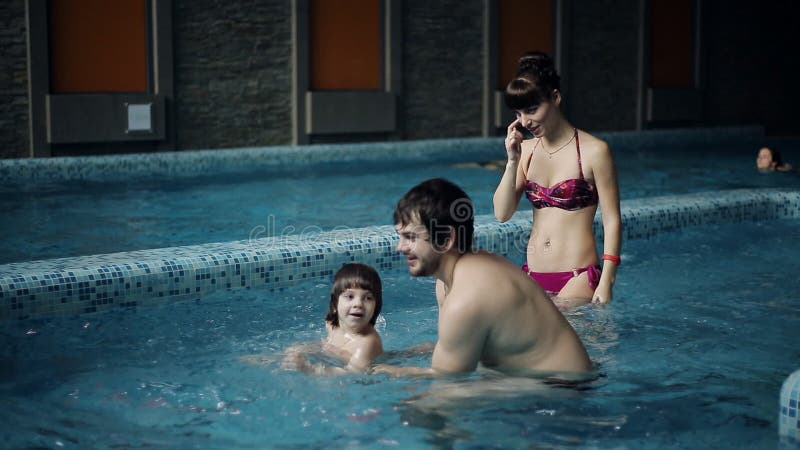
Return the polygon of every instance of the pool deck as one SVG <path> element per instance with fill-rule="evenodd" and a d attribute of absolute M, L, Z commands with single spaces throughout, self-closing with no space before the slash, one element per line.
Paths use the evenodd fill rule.
<path fill-rule="evenodd" d="M 281 291 L 303 281 L 317 279 L 327 281 L 343 263 L 357 261 L 372 265 L 382 271 L 405 270 L 405 259 L 395 250 L 397 238 L 392 226 L 385 225 L 300 235 L 259 237 L 249 240 L 5 264 L 0 266 L 0 320 L 23 320 L 50 316 L 90 314 L 118 308 L 128 308 L 175 301 L 201 301 L 206 295 L 220 290 L 256 288 Z M 800 192 L 786 189 L 740 189 L 628 200 L 622 202 L 623 240 L 652 238 L 664 232 L 692 226 L 800 218 Z M 502 254 L 517 254 L 525 248 L 532 223 L 531 211 L 519 211 L 507 223 L 498 223 L 490 214 L 476 217 L 475 246 Z M 602 240 L 599 212 L 595 220 L 596 237 Z"/>

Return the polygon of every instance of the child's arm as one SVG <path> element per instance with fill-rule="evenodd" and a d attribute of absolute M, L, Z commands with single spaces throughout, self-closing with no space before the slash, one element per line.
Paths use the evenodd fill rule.
<path fill-rule="evenodd" d="M 332 366 L 322 363 L 312 363 L 308 359 L 302 352 L 291 349 L 287 350 L 287 354 L 283 361 L 282 366 L 284 369 L 301 371 L 309 375 L 328 376 L 340 375 L 350 373 L 365 373 L 370 371 L 372 365 L 372 361 L 383 353 L 381 338 L 376 334 L 365 337 L 359 344 L 359 347 L 353 352 L 344 368 L 340 367 Z M 325 349 L 328 353 L 341 354 L 341 349 L 330 346 Z M 336 353 L 331 351 L 336 349 Z"/>
<path fill-rule="evenodd" d="M 369 371 L 372 365 L 372 361 L 383 353 L 382 342 L 379 336 L 375 333 L 366 337 L 361 344 L 352 355 L 345 369 L 350 372 L 364 373 Z"/>
<path fill-rule="evenodd" d="M 278 354 L 262 353 L 264 354 L 257 354 L 241 355 L 239 358 L 240 362 L 247 364 L 267 366 L 280 361 L 282 355 Z M 286 349 L 285 354 L 294 353 L 308 353 L 321 350 L 321 344 L 318 342 L 309 342 L 307 343 L 296 344 Z"/>
<path fill-rule="evenodd" d="M 296 353 L 287 353 L 286 356 L 282 362 L 281 366 L 283 369 L 299 371 L 309 375 L 330 376 L 344 374 L 348 372 L 344 369 L 339 367 L 330 366 L 320 363 L 311 363 L 304 354 L 298 352 Z"/>

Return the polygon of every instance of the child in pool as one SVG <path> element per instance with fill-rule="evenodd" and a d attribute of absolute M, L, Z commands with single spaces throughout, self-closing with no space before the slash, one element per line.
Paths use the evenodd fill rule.
<path fill-rule="evenodd" d="M 364 373 L 370 370 L 374 359 L 383 353 L 382 341 L 374 326 L 382 307 L 382 289 L 380 277 L 374 268 L 363 264 L 352 263 L 344 265 L 336 274 L 331 292 L 329 308 L 325 321 L 328 336 L 323 342 L 323 350 L 340 360 L 345 364 L 342 368 L 321 363 L 311 363 L 305 355 L 306 345 L 291 346 L 287 351 L 282 366 L 287 369 L 301 371 L 308 374 L 323 375 L 334 375 L 346 373 Z"/>

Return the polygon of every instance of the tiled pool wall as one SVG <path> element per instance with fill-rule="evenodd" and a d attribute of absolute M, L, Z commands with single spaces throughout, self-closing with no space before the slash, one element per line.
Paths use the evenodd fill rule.
<path fill-rule="evenodd" d="M 200 300 L 210 293 L 224 289 L 260 288 L 274 291 L 284 289 L 303 281 L 316 279 L 329 281 L 333 273 L 345 262 L 357 261 L 372 265 L 382 272 L 405 269 L 405 259 L 395 250 L 397 238 L 392 226 L 385 225 L 310 234 L 270 237 L 250 240 L 138 251 L 0 265 L 0 319 L 25 319 L 58 315 L 72 315 L 182 300 Z M 744 189 L 622 201 L 621 207 L 624 226 L 623 240 L 646 239 L 667 231 L 690 226 L 792 218 L 800 218 L 800 192 L 776 189 L 751 190 Z M 523 251 L 532 224 L 531 211 L 520 211 L 507 223 L 498 223 L 491 214 L 476 217 L 475 246 L 502 254 Z M 598 239 L 602 229 L 599 214 L 595 221 Z"/>
<path fill-rule="evenodd" d="M 310 234 L 266 237 L 250 240 L 6 264 L 0 266 L 0 320 L 21 320 L 59 315 L 77 315 L 182 300 L 199 300 L 216 291 L 227 289 L 258 288 L 272 290 L 285 289 L 305 280 L 328 280 L 343 262 L 357 261 L 376 266 L 381 272 L 405 269 L 405 261 L 395 250 L 397 239 L 391 224 Z M 484 147 L 503 144 L 493 139 L 484 139 L 386 143 L 365 145 L 229 150 L 224 151 L 39 160 L 22 160 L 0 165 L 0 176 L 32 177 L 36 180 L 97 180 L 105 177 L 168 176 L 196 175 L 208 171 L 240 169 L 244 167 L 321 162 L 348 159 L 420 159 L 420 155 L 439 160 L 444 158 L 474 160 L 487 152 Z M 623 240 L 646 239 L 665 231 L 697 225 L 794 218 L 800 218 L 800 192 L 786 189 L 745 189 L 622 201 L 621 205 L 624 228 Z M 510 221 L 500 224 L 490 215 L 476 217 L 475 246 L 502 254 L 523 251 L 531 226 L 531 212 L 519 211 Z M 617 133 L 617 139 L 642 140 L 642 146 L 695 140 L 699 146 L 706 140 L 747 139 L 762 132 L 759 128 L 739 129 L 691 130 L 682 135 L 674 132 Z M 602 239 L 599 214 L 595 221 L 598 239 Z M 280 159 L 283 163 L 262 161 L 267 156 Z M 230 155 L 231 162 L 219 154 Z"/>
<path fill-rule="evenodd" d="M 800 448 L 800 369 L 789 375 L 783 384 L 780 393 L 780 403 L 778 423 L 779 431 L 781 438 L 781 443 L 786 445 L 779 448 Z"/>
<path fill-rule="evenodd" d="M 107 181 L 149 179 L 171 179 L 195 177 L 202 175 L 262 171 L 267 175 L 311 164 L 354 161 L 361 164 L 380 163 L 388 161 L 416 163 L 428 161 L 437 162 L 472 162 L 504 158 L 503 137 L 487 138 L 448 139 L 327 145 L 289 146 L 131 154 L 100 156 L 11 159 L 0 160 L 0 179 L 4 184 L 23 185 L 44 182 L 51 183 L 67 181 Z M 614 150 L 665 148 L 695 148 L 708 145 L 756 143 L 764 140 L 764 129 L 758 126 L 741 127 L 653 130 L 634 132 L 608 132 L 596 134 L 608 142 Z"/>

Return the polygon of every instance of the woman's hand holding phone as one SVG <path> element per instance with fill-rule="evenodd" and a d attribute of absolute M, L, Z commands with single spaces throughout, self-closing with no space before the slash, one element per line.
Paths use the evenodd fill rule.
<path fill-rule="evenodd" d="M 508 127 L 505 142 L 505 146 L 507 153 L 509 163 L 513 163 L 515 164 L 519 162 L 521 153 L 521 144 L 524 138 L 523 134 L 518 128 L 525 128 L 519 123 L 519 119 L 515 119 Z"/>
<path fill-rule="evenodd" d="M 518 131 L 522 134 L 523 140 L 526 140 L 531 139 L 535 137 L 533 133 L 528 129 L 518 122 L 515 127 L 517 131 Z"/>

